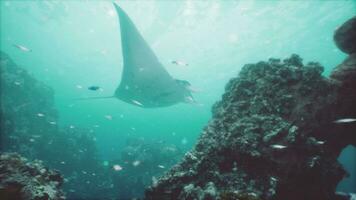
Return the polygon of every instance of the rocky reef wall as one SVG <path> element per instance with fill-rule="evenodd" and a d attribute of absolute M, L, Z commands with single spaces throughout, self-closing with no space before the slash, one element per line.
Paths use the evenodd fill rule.
<path fill-rule="evenodd" d="M 66 192 L 66 196 L 73 199 L 98 197 L 107 198 L 107 195 L 113 195 L 106 190 L 110 190 L 111 181 L 108 170 L 103 168 L 97 154 L 94 135 L 88 129 L 66 125 L 58 125 L 59 118 L 54 103 L 54 93 L 53 89 L 44 83 L 35 79 L 28 71 L 23 68 L 18 66 L 6 53 L 0 51 L 0 87 L 1 85 L 0 103 L 1 107 L 0 112 L 1 116 L 0 121 L 0 152 L 15 152 L 31 160 L 37 159 L 42 160 L 44 164 L 50 168 L 59 170 L 64 177 L 64 182 L 63 187 Z"/>
<path fill-rule="evenodd" d="M 58 171 L 50 170 L 48 168 L 44 167 L 41 161 L 37 160 L 31 162 L 26 159 L 18 154 L 14 153 L 0 153 L 0 196 L 2 200 L 21 200 L 19 199 L 28 200 L 61 200 L 65 199 L 64 193 L 61 189 L 63 179 Z"/>
<path fill-rule="evenodd" d="M 263 200 L 325 200 L 348 199 L 347 195 L 335 194 L 336 186 L 347 174 L 337 160 L 340 153 L 347 145 L 356 145 L 356 139 L 355 135 L 356 123 L 349 123 L 344 120 L 356 117 L 355 57 L 352 53 L 342 64 L 335 69 L 330 78 L 322 76 L 323 68 L 317 61 L 304 64 L 298 54 L 284 60 L 272 59 L 244 66 L 237 77 L 230 80 L 221 99 L 212 108 L 213 117 L 203 131 L 194 149 L 187 153 L 181 162 L 175 166 L 146 191 L 146 199 L 180 199 Z M 349 34 L 341 32 L 349 37 L 337 37 L 350 41 Z"/>

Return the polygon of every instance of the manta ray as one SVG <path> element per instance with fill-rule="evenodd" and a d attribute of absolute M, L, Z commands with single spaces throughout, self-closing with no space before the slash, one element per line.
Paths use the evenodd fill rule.
<path fill-rule="evenodd" d="M 155 54 L 140 33 L 130 18 L 118 5 L 114 3 L 114 6 L 119 19 L 123 61 L 123 68 L 121 81 L 113 96 L 107 97 L 93 97 L 96 98 L 116 98 L 128 103 L 145 108 L 149 108 L 170 106 L 182 102 L 189 103 L 193 103 L 195 102 L 191 93 L 189 81 L 175 79 L 171 76 L 160 62 Z"/>

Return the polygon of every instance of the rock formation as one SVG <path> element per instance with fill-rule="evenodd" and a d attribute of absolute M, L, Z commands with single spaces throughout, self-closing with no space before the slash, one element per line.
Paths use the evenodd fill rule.
<path fill-rule="evenodd" d="M 185 155 L 184 159 L 158 180 L 158 184 L 152 186 L 146 190 L 146 199 L 205 199 L 238 200 L 325 200 L 348 199 L 348 195 L 335 194 L 335 190 L 338 183 L 347 174 L 337 160 L 342 149 L 348 145 L 356 145 L 355 123 L 337 123 L 337 120 L 344 118 L 356 118 L 355 73 L 350 73 L 350 68 L 354 69 L 355 63 L 352 56 L 334 71 L 330 79 L 322 76 L 323 68 L 320 64 L 313 62 L 304 65 L 301 58 L 297 55 L 293 55 L 282 61 L 278 59 L 270 59 L 266 62 L 245 65 L 237 77 L 230 80 L 220 101 L 213 106 L 213 117 L 202 133 L 195 148 Z M 355 47 L 347 47 L 348 51 Z M 345 36 L 346 41 L 351 40 Z"/>
<path fill-rule="evenodd" d="M 63 180 L 59 172 L 51 170 L 43 166 L 42 162 L 37 160 L 30 162 L 26 159 L 15 153 L 2 153 L 0 156 L 0 196 L 2 200 L 59 200 L 66 199 L 61 189 L 61 187 Z"/>

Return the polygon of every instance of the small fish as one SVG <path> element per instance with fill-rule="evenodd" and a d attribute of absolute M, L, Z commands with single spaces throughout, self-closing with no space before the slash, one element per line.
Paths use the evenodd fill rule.
<path fill-rule="evenodd" d="M 140 106 L 143 106 L 143 104 L 138 101 L 134 100 L 132 100 L 133 103 Z"/>
<path fill-rule="evenodd" d="M 37 113 L 37 116 L 39 117 L 43 117 L 46 116 L 42 113 Z"/>
<path fill-rule="evenodd" d="M 324 141 L 317 141 L 316 143 L 320 145 L 324 144 L 326 142 Z"/>
<path fill-rule="evenodd" d="M 22 45 L 20 45 L 14 44 L 15 47 L 24 52 L 31 52 L 32 50 Z"/>
<path fill-rule="evenodd" d="M 283 145 L 273 144 L 275 145 L 271 145 L 272 148 L 277 149 L 284 149 L 288 147 Z"/>
<path fill-rule="evenodd" d="M 140 165 L 140 161 L 138 160 L 135 161 L 131 164 L 135 167 L 139 165 Z"/>
<path fill-rule="evenodd" d="M 123 169 L 120 165 L 116 164 L 117 165 L 113 165 L 113 169 L 116 171 L 121 171 Z"/>
<path fill-rule="evenodd" d="M 186 63 L 182 61 L 177 60 L 173 60 L 172 62 L 171 60 L 171 63 L 176 65 L 183 66 L 188 66 L 188 63 Z"/>
<path fill-rule="evenodd" d="M 166 168 L 164 167 L 166 166 L 160 165 L 156 166 L 162 169 Z"/>
<path fill-rule="evenodd" d="M 349 123 L 356 122 L 356 119 L 354 118 L 345 118 L 343 119 L 339 119 L 334 121 L 334 123 L 340 124 L 343 123 Z"/>
<path fill-rule="evenodd" d="M 101 89 L 101 87 L 97 86 L 91 86 L 87 88 L 89 89 L 88 90 L 96 91 Z"/>
<path fill-rule="evenodd" d="M 56 125 L 56 122 L 52 121 L 48 123 L 52 124 L 50 125 Z"/>

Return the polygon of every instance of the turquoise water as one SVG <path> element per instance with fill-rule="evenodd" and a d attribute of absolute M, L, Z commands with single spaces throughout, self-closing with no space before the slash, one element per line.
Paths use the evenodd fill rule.
<path fill-rule="evenodd" d="M 195 143 L 202 129 L 211 117 L 211 105 L 219 100 L 229 79 L 236 76 L 243 65 L 247 63 L 253 63 L 270 58 L 285 58 L 293 53 L 299 54 L 305 61 L 318 61 L 324 66 L 326 75 L 347 56 L 336 48 L 332 39 L 334 30 L 345 21 L 355 15 L 356 1 L 231 1 L 168 1 L 158 0 L 116 1 L 131 18 L 145 39 L 155 52 L 161 62 L 173 77 L 189 81 L 199 92 L 193 94 L 199 105 L 179 104 L 165 108 L 146 109 L 131 105 L 116 99 L 108 99 L 84 101 L 76 101 L 75 98 L 103 96 L 112 96 L 120 81 L 123 62 L 122 55 L 119 23 L 111 1 L 0 1 L 1 16 L 0 49 L 9 54 L 16 63 L 24 68 L 37 79 L 52 87 L 55 92 L 55 103 L 59 113 L 59 126 L 86 127 L 94 132 L 99 153 L 102 159 L 113 159 L 129 137 L 160 140 L 177 145 L 185 151 L 190 149 Z M 188 66 L 172 65 L 171 60 L 181 60 L 189 64 Z M 14 44 L 25 46 L 33 51 L 27 52 L 14 48 Z M 99 85 L 103 91 L 86 90 L 91 85 Z M 112 116 L 112 120 L 107 119 L 107 115 Z"/>

